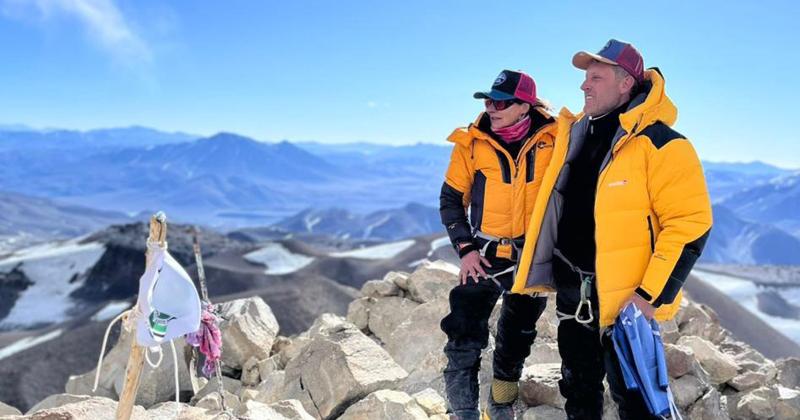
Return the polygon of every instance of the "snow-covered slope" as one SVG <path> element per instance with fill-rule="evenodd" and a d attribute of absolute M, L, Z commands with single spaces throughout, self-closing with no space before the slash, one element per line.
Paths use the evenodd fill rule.
<path fill-rule="evenodd" d="M 413 246 L 415 241 L 412 239 L 355 249 L 349 251 L 337 252 L 329 254 L 330 256 L 340 258 L 348 258 L 373 259 L 377 260 L 394 258 L 401 253 Z"/>
<path fill-rule="evenodd" d="M 759 294 L 767 290 L 748 279 L 695 268 L 691 273 L 708 285 L 722 292 L 774 328 L 796 342 L 800 344 L 800 320 L 772 315 L 764 312 L 759 305 Z M 785 301 L 797 304 L 800 297 L 800 287 L 791 288 L 769 289 L 781 295 Z"/>
<path fill-rule="evenodd" d="M 270 243 L 262 248 L 244 255 L 244 259 L 248 261 L 266 266 L 264 273 L 270 275 L 280 275 L 293 273 L 303 268 L 312 262 L 315 258 L 299 254 L 292 253 L 279 243 Z"/>
<path fill-rule="evenodd" d="M 39 324 L 58 322 L 67 319 L 68 313 L 76 305 L 69 293 L 82 286 L 86 274 L 98 261 L 106 249 L 102 243 L 94 242 L 82 244 L 74 240 L 63 243 L 50 243 L 18 251 L 0 261 L 0 275 L 5 278 L 14 277 L 21 279 L 17 292 L 18 296 L 11 306 L 9 311 L 0 321 L 0 329 L 8 329 L 33 326 Z"/>

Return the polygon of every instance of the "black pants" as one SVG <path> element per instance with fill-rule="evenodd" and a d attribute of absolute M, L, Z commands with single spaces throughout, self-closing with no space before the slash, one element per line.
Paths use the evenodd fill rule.
<path fill-rule="evenodd" d="M 558 328 L 558 345 L 562 363 L 561 370 L 562 378 L 559 382 L 560 391 L 566 400 L 565 410 L 569 419 L 601 419 L 603 410 L 603 395 L 604 391 L 603 378 L 607 376 L 611 394 L 618 407 L 620 419 L 656 419 L 660 418 L 651 415 L 639 391 L 627 391 L 610 334 L 612 329 L 607 328 L 601 336 L 598 324 L 599 315 L 595 288 L 591 297 L 594 321 L 586 326 L 573 320 L 560 321 Z M 560 312 L 574 314 L 580 300 L 580 281 L 578 275 L 559 260 L 554 265 L 557 289 L 556 309 Z"/>
<path fill-rule="evenodd" d="M 525 358 L 530 354 L 530 348 L 537 334 L 535 326 L 546 305 L 546 298 L 504 293 L 511 288 L 513 281 L 512 272 L 498 277 L 499 286 L 493 280 L 483 279 L 476 285 L 470 277 L 467 284 L 454 286 L 449 295 L 450 313 L 441 320 L 441 329 L 449 336 L 444 351 L 449 361 L 444 372 L 445 387 L 450 411 L 464 418 L 472 418 L 477 415 L 479 394 L 478 377 L 481 350 L 487 346 L 489 335 L 488 320 L 498 298 L 504 296 L 498 326 L 493 362 L 493 374 L 496 379 L 507 381 L 519 381 Z M 492 267 L 486 269 L 489 274 L 500 272 L 513 264 L 510 260 L 490 259 Z"/>

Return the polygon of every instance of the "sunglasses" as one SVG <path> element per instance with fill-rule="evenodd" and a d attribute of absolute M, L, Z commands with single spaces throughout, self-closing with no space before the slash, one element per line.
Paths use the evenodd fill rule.
<path fill-rule="evenodd" d="M 515 104 L 520 103 L 520 101 L 516 99 L 504 100 L 494 100 L 487 97 L 484 102 L 487 109 L 490 105 L 494 105 L 495 110 L 501 111 Z"/>

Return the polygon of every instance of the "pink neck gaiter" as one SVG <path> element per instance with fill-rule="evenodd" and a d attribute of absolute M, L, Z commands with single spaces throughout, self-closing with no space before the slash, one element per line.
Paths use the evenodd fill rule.
<path fill-rule="evenodd" d="M 531 125 L 531 121 L 530 117 L 526 115 L 522 120 L 510 126 L 494 130 L 493 130 L 505 143 L 513 143 L 521 140 L 525 137 L 529 130 Z"/>

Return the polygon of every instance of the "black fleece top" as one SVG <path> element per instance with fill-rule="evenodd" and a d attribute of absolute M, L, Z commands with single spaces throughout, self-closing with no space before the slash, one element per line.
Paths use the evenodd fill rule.
<path fill-rule="evenodd" d="M 586 138 L 574 159 L 569 162 L 569 175 L 562 193 L 564 200 L 562 216 L 559 222 L 557 247 L 568 260 L 585 271 L 594 272 L 596 251 L 594 209 L 597 184 L 602 164 L 611 147 L 611 143 L 620 124 L 619 115 L 627 109 L 629 103 L 625 103 L 604 116 L 590 119 Z"/>

